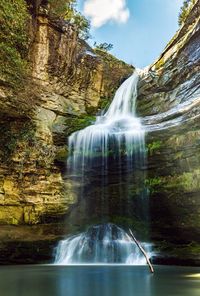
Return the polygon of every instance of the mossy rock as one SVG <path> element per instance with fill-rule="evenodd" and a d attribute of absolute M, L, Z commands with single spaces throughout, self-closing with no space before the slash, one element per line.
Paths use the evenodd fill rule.
<path fill-rule="evenodd" d="M 66 136 L 68 136 L 74 132 L 81 130 L 94 123 L 96 118 L 94 116 L 88 115 L 83 115 L 79 117 L 70 117 L 66 118 L 65 125 L 67 129 L 66 130 Z"/>
<path fill-rule="evenodd" d="M 68 151 L 67 146 L 65 147 L 59 147 L 56 152 L 55 159 L 56 160 L 60 162 L 66 162 L 68 154 Z"/>

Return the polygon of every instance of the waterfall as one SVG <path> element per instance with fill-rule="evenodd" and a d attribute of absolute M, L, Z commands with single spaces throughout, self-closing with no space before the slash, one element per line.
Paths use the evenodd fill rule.
<path fill-rule="evenodd" d="M 112 264 L 116 263 L 120 264 L 143 265 L 145 264 L 145 260 L 144 256 L 141 256 L 141 252 L 132 239 L 124 230 L 117 226 L 113 224 L 107 223 L 109 224 L 96 225 L 91 227 L 85 232 L 68 238 L 68 239 L 61 241 L 58 247 L 56 258 L 56 263 L 61 265 L 74 264 Z M 143 245 L 149 255 L 151 250 L 151 249 L 149 244 L 143 244 Z"/>
<path fill-rule="evenodd" d="M 98 173 L 100 177 L 100 189 L 95 191 L 96 203 L 99 197 L 101 201 L 99 207 L 101 208 L 100 225 L 89 227 L 87 231 L 67 238 L 66 240 L 60 242 L 57 248 L 55 263 L 59 264 L 96 263 L 110 263 L 143 264 L 144 260 L 131 237 L 121 228 L 113 224 L 109 223 L 109 214 L 110 208 L 108 199 L 110 198 L 111 193 L 107 191 L 111 169 L 118 172 L 117 176 L 119 184 L 115 190 L 119 199 L 118 214 L 125 215 L 130 212 L 130 203 L 132 202 L 128 187 L 133 186 L 132 172 L 145 170 L 144 169 L 146 159 L 145 154 L 145 131 L 135 113 L 135 107 L 137 95 L 137 86 L 139 78 L 139 71 L 135 70 L 133 74 L 119 87 L 109 108 L 103 115 L 97 117 L 94 124 L 72 134 L 69 138 L 69 155 L 67 165 L 68 169 L 67 173 L 74 183 L 78 183 L 76 194 L 79 201 L 83 200 L 87 197 L 86 184 L 94 183 L 92 178 Z M 147 203 L 145 198 L 144 181 L 144 173 L 141 174 L 140 181 L 136 180 L 137 186 L 142 188 L 140 195 L 140 202 L 144 206 L 140 206 L 144 219 L 147 215 Z M 150 253 L 150 247 L 146 244 L 148 250 Z M 126 202 L 123 201 L 125 196 Z"/>
<path fill-rule="evenodd" d="M 144 131 L 139 120 L 135 115 L 135 104 L 137 96 L 137 85 L 139 77 L 138 73 L 136 70 L 132 76 L 125 81 L 118 89 L 108 111 L 102 116 L 97 117 L 95 124 L 88 127 L 80 131 L 73 133 L 69 138 L 69 146 L 70 156 L 68 159 L 68 166 L 74 175 L 81 169 L 90 166 L 95 156 L 99 156 L 106 167 L 107 156 L 112 152 L 113 145 L 115 150 L 113 153 L 120 155 L 122 151 L 126 156 L 130 158 L 130 164 L 131 162 L 131 158 L 136 157 L 142 158 L 144 155 Z"/>

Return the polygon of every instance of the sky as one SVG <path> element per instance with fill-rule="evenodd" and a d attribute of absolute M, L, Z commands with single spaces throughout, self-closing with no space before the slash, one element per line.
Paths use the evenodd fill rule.
<path fill-rule="evenodd" d="M 128 63 L 140 68 L 144 68 L 150 64 L 157 58 L 178 29 L 178 17 L 183 0 L 78 0 L 78 10 L 88 18 L 91 22 L 91 38 L 89 42 L 92 46 L 96 40 L 96 43 L 101 43 L 105 42 L 113 44 L 112 54 Z"/>

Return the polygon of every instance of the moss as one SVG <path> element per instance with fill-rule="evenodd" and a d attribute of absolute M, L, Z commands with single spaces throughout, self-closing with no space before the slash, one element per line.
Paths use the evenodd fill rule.
<path fill-rule="evenodd" d="M 164 66 L 165 62 L 164 57 L 161 58 L 157 61 L 155 65 L 155 69 L 158 70 Z"/>
<path fill-rule="evenodd" d="M 175 159 L 182 159 L 183 157 L 183 153 L 184 155 L 183 151 L 180 151 L 175 154 Z"/>
<path fill-rule="evenodd" d="M 151 194 L 158 192 L 160 188 L 160 186 L 162 183 L 162 179 L 159 177 L 155 177 L 153 178 L 149 178 L 145 180 L 145 185 L 148 189 Z"/>
<path fill-rule="evenodd" d="M 147 146 L 147 149 L 150 155 L 152 156 L 154 152 L 160 148 L 162 144 L 162 142 L 160 141 L 155 141 L 151 143 L 150 142 Z"/>
<path fill-rule="evenodd" d="M 68 152 L 67 147 L 61 147 L 61 148 L 57 150 L 55 157 L 55 160 L 62 162 L 65 162 L 67 160 Z"/>
<path fill-rule="evenodd" d="M 99 103 L 98 108 L 101 110 L 107 110 L 109 108 L 111 101 L 110 99 L 106 98 L 101 98 Z"/>
<path fill-rule="evenodd" d="M 90 125 L 94 123 L 96 118 L 94 116 L 88 115 L 82 115 L 84 116 L 76 117 L 68 117 L 65 122 L 65 126 L 67 126 L 67 136 L 68 136 L 74 132 L 80 130 L 81 130 Z"/>
<path fill-rule="evenodd" d="M 135 217 L 128 218 L 123 216 L 115 216 L 110 218 L 110 222 L 120 226 L 128 230 L 130 228 L 140 236 L 138 237 L 142 237 L 142 239 L 144 239 L 148 237 L 148 228 L 146 224 L 142 221 L 139 219 L 138 219 Z"/>
<path fill-rule="evenodd" d="M 185 172 L 181 175 L 177 175 L 164 177 L 161 178 L 162 188 L 162 190 L 168 191 L 169 190 L 174 189 L 180 190 L 186 192 L 196 191 L 200 189 L 200 170 L 198 169 L 197 169 L 190 172 Z"/>
<path fill-rule="evenodd" d="M 156 251 L 166 253 L 170 255 L 185 258 L 192 255 L 193 256 L 199 256 L 200 252 L 200 244 L 199 244 L 196 242 L 192 242 L 188 244 L 187 243 L 179 245 L 174 244 L 166 241 L 163 241 L 159 242 L 156 248 Z"/>
<path fill-rule="evenodd" d="M 200 189 L 200 169 L 196 169 L 191 172 L 184 172 L 183 174 L 179 175 L 168 176 L 164 176 L 149 178 L 145 180 L 145 183 L 150 192 L 150 193 L 167 192 L 175 192 L 179 193 L 177 192 L 192 192 L 199 191 Z"/>

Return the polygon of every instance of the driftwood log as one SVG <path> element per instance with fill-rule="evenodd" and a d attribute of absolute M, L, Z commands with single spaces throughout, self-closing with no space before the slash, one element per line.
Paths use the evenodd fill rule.
<path fill-rule="evenodd" d="M 152 273 L 154 273 L 154 269 L 150 261 L 150 260 L 147 255 L 141 244 L 138 242 L 133 233 L 130 228 L 129 230 L 130 234 L 136 244 L 144 256 L 151 272 Z"/>

